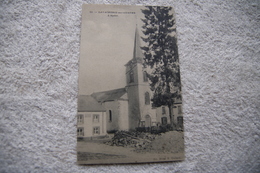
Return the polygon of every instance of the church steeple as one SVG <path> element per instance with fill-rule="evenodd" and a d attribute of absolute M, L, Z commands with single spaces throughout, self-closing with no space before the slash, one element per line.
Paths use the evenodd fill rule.
<path fill-rule="evenodd" d="M 134 47 L 133 58 L 133 59 L 138 60 L 144 61 L 143 60 L 144 56 L 141 49 L 140 36 L 136 25 L 135 36 Z"/>
<path fill-rule="evenodd" d="M 138 31 L 137 27 L 136 25 L 135 34 L 134 44 L 133 51 L 133 58 L 129 61 L 128 62 L 125 66 L 128 67 L 126 66 L 130 66 L 136 63 L 138 63 L 143 64 L 144 56 L 141 49 L 141 45 L 140 38 L 141 38 Z"/>
<path fill-rule="evenodd" d="M 126 67 L 126 88 L 128 99 L 129 121 L 129 128 L 134 130 L 137 127 L 143 126 L 148 127 L 152 126 L 151 125 L 151 117 L 156 117 L 156 113 L 155 110 L 152 110 L 150 99 L 152 92 L 151 92 L 147 77 L 145 76 L 146 74 L 144 70 L 143 64 L 144 60 L 144 56 L 141 49 L 141 39 L 136 26 L 134 38 L 133 56 L 131 60 L 125 65 Z M 144 122 L 146 122 L 147 121 L 146 125 Z"/>

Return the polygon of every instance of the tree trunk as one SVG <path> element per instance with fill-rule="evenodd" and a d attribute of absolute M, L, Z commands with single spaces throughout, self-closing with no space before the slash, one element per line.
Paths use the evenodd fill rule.
<path fill-rule="evenodd" d="M 170 124 L 173 131 L 174 125 L 174 116 L 172 111 L 173 105 L 171 104 L 168 105 L 169 110 Z"/>

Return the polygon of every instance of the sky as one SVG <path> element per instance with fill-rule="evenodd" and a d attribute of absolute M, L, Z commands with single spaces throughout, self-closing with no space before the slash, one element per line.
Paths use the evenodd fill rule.
<path fill-rule="evenodd" d="M 125 64 L 133 58 L 134 42 L 134 38 L 136 26 L 139 28 L 139 34 L 142 35 L 141 29 L 142 23 L 140 18 L 144 18 L 140 6 L 124 6 L 102 5 L 84 5 L 82 15 L 81 37 L 80 54 L 79 77 L 79 95 L 89 95 L 95 92 L 103 91 L 125 87 L 126 86 L 125 71 Z"/>

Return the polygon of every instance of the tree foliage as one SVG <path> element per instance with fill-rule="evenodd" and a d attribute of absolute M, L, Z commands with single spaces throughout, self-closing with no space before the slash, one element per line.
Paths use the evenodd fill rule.
<path fill-rule="evenodd" d="M 179 61 L 176 34 L 176 30 L 175 21 L 171 7 L 148 6 L 142 10 L 145 18 L 142 19 L 143 23 L 143 32 L 145 36 L 141 38 L 147 44 L 141 48 L 144 50 L 144 67 L 150 69 L 148 76 L 151 82 L 150 85 L 151 89 L 154 93 L 152 101 L 154 106 L 158 107 L 164 105 L 168 105 L 169 109 L 171 109 L 173 104 L 176 99 L 181 97 L 180 92 L 181 92 L 180 79 Z"/>

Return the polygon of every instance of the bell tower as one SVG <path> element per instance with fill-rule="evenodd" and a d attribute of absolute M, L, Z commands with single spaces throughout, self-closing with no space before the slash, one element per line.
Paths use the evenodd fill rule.
<path fill-rule="evenodd" d="M 128 106 L 129 116 L 129 127 L 130 129 L 134 129 L 137 127 L 150 127 L 152 124 L 152 120 L 156 121 L 155 110 L 152 110 L 151 101 L 152 92 L 151 92 L 148 80 L 146 73 L 143 68 L 143 62 L 144 56 L 141 49 L 140 37 L 137 29 L 136 27 L 135 34 L 134 47 L 133 54 L 133 58 L 125 65 L 126 67 L 126 89 L 128 96 L 128 102 L 129 108 Z"/>

